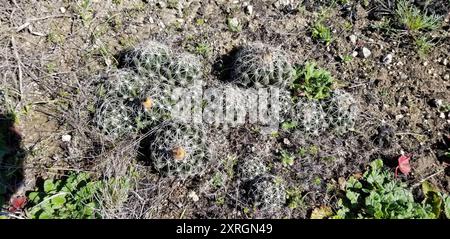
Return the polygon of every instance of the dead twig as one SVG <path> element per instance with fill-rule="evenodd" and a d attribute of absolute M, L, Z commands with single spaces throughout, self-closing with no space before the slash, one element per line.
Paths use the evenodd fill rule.
<path fill-rule="evenodd" d="M 443 171 L 444 173 L 446 168 L 444 168 L 424 178 L 417 183 L 412 186 L 412 188 L 415 188 L 419 186 L 424 182 L 429 179 L 434 177 L 442 173 Z"/>
<path fill-rule="evenodd" d="M 23 75 L 22 66 L 21 68 L 22 63 L 19 55 L 17 50 L 17 46 L 13 35 L 11 38 L 12 51 L 13 49 L 14 56 L 17 62 L 18 67 L 18 71 L 19 89 L 19 99 L 23 98 L 22 97 L 23 89 Z"/>
<path fill-rule="evenodd" d="M 26 20 L 25 23 L 16 28 L 16 32 L 19 32 L 27 28 L 32 32 L 31 28 L 31 23 L 35 21 L 45 20 L 48 19 L 53 18 L 72 17 L 71 15 L 48 15 L 50 16 L 46 16 L 37 18 L 31 18 Z"/>

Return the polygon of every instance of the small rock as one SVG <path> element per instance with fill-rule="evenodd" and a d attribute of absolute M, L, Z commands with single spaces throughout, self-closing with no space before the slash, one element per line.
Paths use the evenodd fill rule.
<path fill-rule="evenodd" d="M 448 59 L 444 59 L 443 61 L 443 65 L 446 66 L 448 65 Z"/>
<path fill-rule="evenodd" d="M 400 79 L 403 80 L 409 79 L 408 78 L 408 77 L 405 73 L 401 72 L 400 72 L 399 76 L 400 74 Z"/>
<path fill-rule="evenodd" d="M 370 57 L 371 53 L 371 52 L 368 48 L 364 47 L 363 47 L 361 51 L 362 57 L 366 58 Z"/>
<path fill-rule="evenodd" d="M 245 9 L 247 14 L 250 15 L 254 14 L 253 13 L 253 6 L 252 5 L 248 5 Z"/>
<path fill-rule="evenodd" d="M 439 117 L 443 119 L 447 118 L 446 117 L 444 112 L 441 112 Z"/>
<path fill-rule="evenodd" d="M 445 80 L 449 80 L 450 78 L 450 74 L 445 74 L 447 75 L 444 75 L 443 79 Z"/>
<path fill-rule="evenodd" d="M 284 144 L 286 145 L 290 145 L 291 144 L 288 138 L 284 138 L 283 141 Z"/>
<path fill-rule="evenodd" d="M 428 66 L 428 62 L 426 61 L 424 62 L 423 63 L 424 66 Z"/>
<path fill-rule="evenodd" d="M 352 54 L 353 57 L 357 57 L 358 56 L 358 52 L 356 51 L 355 50 Z"/>
<path fill-rule="evenodd" d="M 388 54 L 384 57 L 383 62 L 385 64 L 391 64 L 392 62 L 393 56 L 392 54 Z"/>
<path fill-rule="evenodd" d="M 188 195 L 189 199 L 190 198 L 195 202 L 199 201 L 199 197 L 196 193 L 195 191 L 191 191 Z"/>
<path fill-rule="evenodd" d="M 357 41 L 357 36 L 355 35 L 350 35 L 349 40 L 350 38 L 350 42 L 354 45 L 356 45 Z"/>
<path fill-rule="evenodd" d="M 66 11 L 67 10 L 63 7 L 61 7 L 60 10 L 60 12 L 64 14 Z"/>
<path fill-rule="evenodd" d="M 61 138 L 62 141 L 65 142 L 70 142 L 71 140 L 71 135 L 63 135 Z"/>
<path fill-rule="evenodd" d="M 229 18 L 228 21 L 228 26 L 231 31 L 236 32 L 240 30 L 240 23 L 238 19 L 236 18 Z"/>
<path fill-rule="evenodd" d="M 396 120 L 400 120 L 400 119 L 404 118 L 404 115 L 400 114 L 401 115 L 396 115 L 395 119 L 396 117 Z"/>
<path fill-rule="evenodd" d="M 156 4 L 161 8 L 166 8 L 167 5 L 166 4 L 164 1 L 160 1 Z"/>
<path fill-rule="evenodd" d="M 275 8 L 282 10 L 287 10 L 291 11 L 296 9 L 299 5 L 300 4 L 299 1 L 295 0 L 279 0 L 274 3 L 273 4 Z"/>

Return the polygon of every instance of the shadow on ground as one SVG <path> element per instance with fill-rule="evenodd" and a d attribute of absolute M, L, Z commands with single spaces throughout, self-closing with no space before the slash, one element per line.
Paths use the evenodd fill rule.
<path fill-rule="evenodd" d="M 22 137 L 15 127 L 14 124 L 14 118 L 12 115 L 4 114 L 0 114 L 0 207 L 5 206 L 5 204 L 9 202 L 11 197 L 16 193 L 23 181 L 23 162 L 25 154 L 23 149 L 21 149 L 21 141 Z"/>

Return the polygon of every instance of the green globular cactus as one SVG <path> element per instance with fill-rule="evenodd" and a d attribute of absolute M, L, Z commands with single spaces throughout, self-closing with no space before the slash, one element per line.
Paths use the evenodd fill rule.
<path fill-rule="evenodd" d="M 125 101 L 134 101 L 138 97 L 140 93 L 145 87 L 147 79 L 140 76 L 131 71 L 125 70 L 117 70 L 108 73 L 102 80 L 101 84 L 97 92 L 99 99 L 106 98 L 121 99 Z"/>
<path fill-rule="evenodd" d="M 268 212 L 276 210 L 282 207 L 286 202 L 286 196 L 285 187 L 282 181 L 275 177 L 270 175 L 261 175 L 251 181 L 247 194 L 250 204 L 254 207 L 260 210 Z"/>
<path fill-rule="evenodd" d="M 246 159 L 239 163 L 238 166 L 237 170 L 239 174 L 241 180 L 246 181 L 252 180 L 259 176 L 264 174 L 267 172 L 267 168 L 264 163 L 259 158 L 255 157 L 253 158 Z"/>
<path fill-rule="evenodd" d="M 134 112 L 132 108 L 124 103 L 121 99 L 107 98 L 102 101 L 102 102 L 97 108 L 94 118 L 94 122 L 97 127 L 105 134 L 113 139 L 116 139 L 123 136 L 129 135 L 135 132 L 134 116 Z"/>
<path fill-rule="evenodd" d="M 134 103 L 138 98 L 140 93 L 144 88 L 145 82 L 143 78 L 130 71 L 122 70 L 118 70 L 107 73 L 103 79 L 97 91 L 97 96 L 98 100 L 94 118 L 95 125 L 105 134 L 114 139 L 127 135 L 129 135 L 135 132 L 135 119 L 137 112 L 134 107 Z"/>
<path fill-rule="evenodd" d="M 197 56 L 187 53 L 182 53 L 175 55 L 173 60 L 169 62 L 167 69 L 165 69 L 165 75 L 167 79 L 167 83 L 176 86 L 186 86 L 193 83 L 194 80 L 199 80 L 202 76 L 202 64 L 200 60 Z"/>
<path fill-rule="evenodd" d="M 320 101 L 312 100 L 307 100 L 307 99 L 298 102 L 295 106 L 292 117 L 297 124 L 299 129 L 303 134 L 310 135 L 318 135 L 328 129 L 329 125 L 328 126 L 327 116 Z"/>
<path fill-rule="evenodd" d="M 353 128 L 358 117 L 360 112 L 360 110 L 356 100 L 351 94 L 341 90 L 337 90 L 333 92 L 332 97 L 328 100 L 327 105 L 327 119 L 330 125 L 336 133 L 342 134 Z"/>
<path fill-rule="evenodd" d="M 267 86 L 288 87 L 292 82 L 294 78 L 294 70 L 289 58 L 282 50 L 272 47 L 266 45 L 258 42 L 250 44 L 244 47 L 237 53 L 233 68 L 234 70 L 233 76 L 237 82 L 245 86 L 249 86 L 262 87 Z"/>
<path fill-rule="evenodd" d="M 152 77 L 159 77 L 164 76 L 166 70 L 171 61 L 173 61 L 173 54 L 170 48 L 165 45 L 155 41 L 147 41 L 137 46 L 134 50 L 133 50 L 126 54 L 124 60 L 127 67 L 134 68 L 138 73 Z"/>
<path fill-rule="evenodd" d="M 153 133 L 151 136 L 152 141 L 150 144 L 150 159 L 155 169 L 161 174 L 165 176 L 185 178 L 191 176 L 202 174 L 209 159 L 206 146 L 204 132 L 202 128 L 198 127 L 192 127 L 188 125 L 175 122 L 165 122 L 160 125 Z"/>
<path fill-rule="evenodd" d="M 162 84 L 158 85 L 148 85 L 145 89 L 141 91 L 139 96 L 133 103 L 134 112 L 136 112 L 136 116 L 135 120 L 138 129 L 142 129 L 146 127 L 158 124 L 163 120 L 167 120 L 171 118 L 171 112 L 173 104 L 174 104 L 171 99 L 171 91 L 169 86 Z"/>

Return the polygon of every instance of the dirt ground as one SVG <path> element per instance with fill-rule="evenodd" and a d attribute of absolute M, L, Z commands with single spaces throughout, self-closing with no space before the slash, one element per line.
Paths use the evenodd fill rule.
<path fill-rule="evenodd" d="M 298 1 L 257 0 L 253 1 L 197 0 L 158 1 L 154 0 L 112 0 L 42 1 L 0 0 L 0 89 L 12 97 L 18 120 L 14 127 L 21 137 L 21 151 L 26 152 L 20 164 L 21 176 L 10 186 L 17 195 L 34 188 L 37 181 L 51 177 L 60 177 L 72 171 L 90 171 L 101 177 L 111 176 L 124 177 L 131 167 L 138 172 L 137 186 L 120 205 L 113 208 L 107 216 L 118 218 L 308 218 L 313 209 L 322 205 L 335 206 L 340 179 L 363 172 L 370 161 L 381 157 L 393 172 L 399 155 L 412 154 L 412 174 L 402 179 L 412 186 L 427 178 L 445 192 L 450 192 L 450 173 L 446 168 L 450 162 L 444 155 L 450 147 L 450 109 L 445 110 L 443 106 L 450 104 L 450 44 L 449 33 L 450 3 L 446 1 L 432 1 L 430 10 L 444 17 L 442 26 L 430 33 L 433 45 L 427 54 L 419 54 L 412 36 L 405 30 L 391 31 L 382 27 L 382 16 L 389 17 L 389 9 L 384 9 L 380 1 L 350 1 L 346 4 L 310 0 Z M 219 129 L 211 129 L 208 133 L 214 159 L 204 175 L 184 180 L 171 179 L 158 176 L 146 163 L 139 159 L 139 140 L 134 138 L 115 143 L 104 142 L 100 132 L 90 125 L 94 81 L 97 76 L 121 66 L 120 57 L 123 52 L 148 39 L 159 41 L 175 49 L 181 49 L 200 55 L 205 67 L 205 80 L 209 86 L 227 79 L 227 67 L 235 49 L 247 43 L 259 41 L 286 50 L 299 64 L 311 60 L 331 72 L 338 82 L 338 87 L 352 94 L 358 101 L 362 113 L 353 131 L 337 136 L 327 132 L 317 137 L 304 137 L 294 132 L 280 130 L 279 135 L 261 135 L 249 126 L 243 126 L 224 132 Z M 256 153 L 270 166 L 272 174 L 281 176 L 290 190 L 298 190 L 302 204 L 294 209 L 285 207 L 268 215 L 247 208 L 242 195 L 242 183 L 235 175 L 236 164 Z M 321 9 L 328 9 L 325 23 L 331 28 L 333 40 L 327 45 L 313 40 L 310 27 L 320 18 Z M 292 167 L 282 166 L 280 159 L 281 152 L 296 152 L 301 148 L 311 152 L 297 159 Z M 237 19 L 240 29 L 233 32 L 227 19 Z M 360 55 L 363 48 L 369 49 L 371 53 L 367 58 Z M 62 140 L 63 135 L 70 135 L 72 139 L 68 142 Z M 342 59 L 355 53 L 349 62 Z M 208 46 L 201 52 L 198 46 Z M 386 63 L 387 54 L 393 59 Z M 199 198 L 195 201 L 192 192 Z M 219 177 L 220 183 L 213 183 Z"/>

